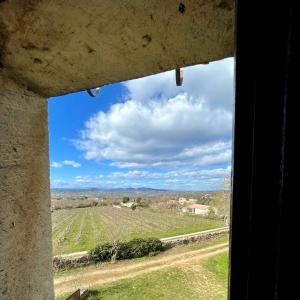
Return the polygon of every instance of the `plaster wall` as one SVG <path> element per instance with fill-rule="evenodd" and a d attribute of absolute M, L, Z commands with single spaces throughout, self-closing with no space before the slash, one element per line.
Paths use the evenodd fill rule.
<path fill-rule="evenodd" d="M 52 271 L 51 215 L 50 207 L 49 172 L 47 100 L 0 76 L 0 300 L 7 300 L 35 300 L 54 299 Z"/>

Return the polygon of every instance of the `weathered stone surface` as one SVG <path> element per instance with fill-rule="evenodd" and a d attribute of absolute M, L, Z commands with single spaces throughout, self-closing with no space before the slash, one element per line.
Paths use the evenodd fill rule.
<path fill-rule="evenodd" d="M 82 267 L 90 265 L 94 263 L 92 260 L 91 261 L 89 257 L 87 254 L 76 258 L 71 257 L 69 258 L 65 258 L 57 256 L 53 258 L 53 271 L 56 272 L 57 272 L 73 268 Z"/>
<path fill-rule="evenodd" d="M 0 300 L 9 300 L 28 299 L 35 300 L 54 299 L 52 273 L 51 213 L 50 208 L 49 173 L 48 138 L 47 103 L 45 99 L 30 92 L 0 76 Z"/>
<path fill-rule="evenodd" d="M 120 0 L 116 1 L 106 0 L 72 1 L 50 0 L 6 0 L 0 4 L 0 67 L 3 73 L 18 82 L 24 84 L 37 93 L 48 97 L 78 91 L 83 89 L 144 76 L 184 66 L 208 62 L 232 56 L 234 51 L 234 0 L 186 0 L 182 1 L 166 0 Z"/>

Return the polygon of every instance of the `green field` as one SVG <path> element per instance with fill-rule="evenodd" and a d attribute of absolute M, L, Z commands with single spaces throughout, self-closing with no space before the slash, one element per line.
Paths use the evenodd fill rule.
<path fill-rule="evenodd" d="M 87 300 L 109 300 L 113 299 L 136 300 L 168 299 L 172 300 L 179 299 L 187 299 L 218 300 L 227 299 L 228 256 L 227 252 L 208 259 L 202 263 L 171 268 L 164 271 L 150 273 L 130 279 L 121 280 L 114 283 L 90 288 L 90 293 Z M 59 300 L 65 299 L 66 295 L 56 298 Z"/>
<path fill-rule="evenodd" d="M 110 206 L 104 206 L 102 207 L 95 207 L 68 209 L 57 210 L 52 213 L 52 231 L 54 255 L 89 250 L 98 244 L 119 239 L 126 240 L 138 237 L 155 237 L 160 238 L 211 229 L 223 226 L 221 221 L 202 218 L 194 215 L 183 215 L 177 210 L 158 208 L 137 208 L 135 211 L 127 208 L 117 208 Z"/>
<path fill-rule="evenodd" d="M 92 289 L 87 300 L 93 300 L 108 299 L 112 300 L 122 299 L 126 300 L 139 299 L 168 299 L 172 300 L 177 299 L 189 299 L 216 300 L 227 299 L 228 254 L 221 254 L 209 260 L 200 271 L 195 268 L 173 268 L 163 272 L 158 272 L 141 276 L 135 279 L 123 280 L 117 283 L 99 288 Z M 222 265 L 222 277 L 219 273 Z M 224 260 L 226 263 L 224 266 Z"/>

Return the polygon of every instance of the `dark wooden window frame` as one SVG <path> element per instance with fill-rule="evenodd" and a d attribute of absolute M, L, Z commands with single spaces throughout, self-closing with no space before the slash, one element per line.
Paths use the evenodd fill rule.
<path fill-rule="evenodd" d="M 294 206 L 297 187 L 294 183 L 296 167 L 295 147 L 298 141 L 296 118 L 297 111 L 295 95 L 296 79 L 294 69 L 296 41 L 296 8 L 292 1 L 241 1 L 237 2 L 236 27 L 236 65 L 235 110 L 232 206 L 229 293 L 229 299 L 298 299 L 297 293 L 291 298 L 287 295 L 298 288 L 288 281 L 296 276 L 287 271 L 293 265 L 298 258 L 290 254 L 292 222 L 298 211 Z"/>

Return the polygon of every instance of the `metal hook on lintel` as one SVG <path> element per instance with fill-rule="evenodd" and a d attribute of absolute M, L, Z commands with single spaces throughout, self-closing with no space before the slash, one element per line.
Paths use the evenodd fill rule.
<path fill-rule="evenodd" d="M 98 87 L 94 89 L 96 91 L 94 92 L 93 93 L 92 89 L 88 89 L 86 90 L 89 95 L 89 96 L 94 98 L 98 96 L 100 93 L 100 87 Z"/>
<path fill-rule="evenodd" d="M 176 84 L 177 86 L 181 86 L 183 81 L 183 70 L 181 69 L 177 69 L 175 70 Z"/>

